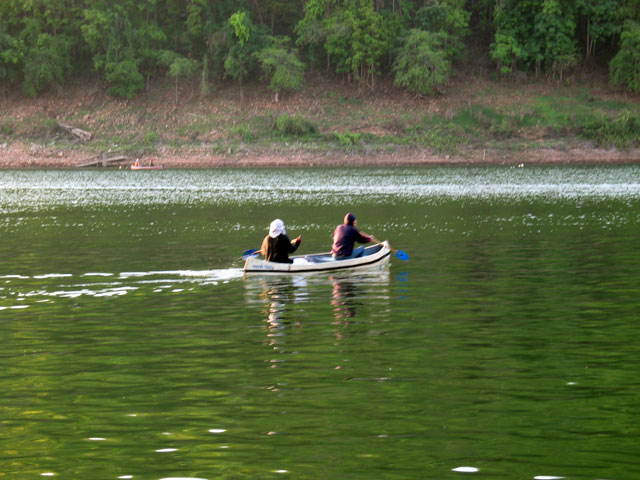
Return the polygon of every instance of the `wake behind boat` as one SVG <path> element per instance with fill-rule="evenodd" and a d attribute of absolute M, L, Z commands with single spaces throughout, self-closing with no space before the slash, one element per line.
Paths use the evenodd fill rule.
<path fill-rule="evenodd" d="M 257 273 L 261 274 L 268 273 L 281 274 L 313 272 L 343 270 L 344 269 L 355 269 L 361 267 L 367 267 L 372 265 L 388 263 L 391 252 L 391 248 L 386 240 L 378 244 L 367 247 L 361 256 L 343 260 L 335 260 L 330 253 L 323 253 L 300 256 L 292 256 L 293 263 L 281 263 L 271 262 L 257 258 L 257 255 L 252 255 L 247 258 L 245 262 L 244 271 L 246 274 Z"/>

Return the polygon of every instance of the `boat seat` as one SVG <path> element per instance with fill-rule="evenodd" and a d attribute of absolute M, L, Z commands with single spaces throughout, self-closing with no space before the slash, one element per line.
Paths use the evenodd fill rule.
<path fill-rule="evenodd" d="M 332 256 L 328 255 L 312 255 L 314 256 L 310 256 L 306 257 L 307 260 L 312 263 L 323 263 L 327 262 L 334 261 Z"/>

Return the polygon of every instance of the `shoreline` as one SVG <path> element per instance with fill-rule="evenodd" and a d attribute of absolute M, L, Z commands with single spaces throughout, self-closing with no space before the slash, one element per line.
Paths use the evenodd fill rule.
<path fill-rule="evenodd" d="M 477 166 L 565 165 L 593 165 L 640 164 L 640 149 L 621 150 L 615 149 L 580 148 L 553 149 L 543 148 L 517 152 L 478 150 L 468 150 L 455 155 L 434 153 L 430 151 L 407 148 L 398 148 L 388 152 L 313 152 L 296 150 L 273 152 L 246 152 L 231 154 L 214 154 L 203 148 L 180 149 L 172 150 L 164 148 L 159 153 L 140 158 L 142 165 L 146 165 L 149 158 L 154 158 L 154 165 L 162 165 L 166 168 L 222 168 L 333 167 L 392 167 L 466 165 Z M 19 142 L 0 145 L 0 169 L 75 168 L 101 156 L 86 150 L 64 150 L 32 144 L 28 146 Z M 136 161 L 133 155 L 123 155 L 123 159 L 106 167 L 82 167 L 87 168 L 128 168 Z"/>

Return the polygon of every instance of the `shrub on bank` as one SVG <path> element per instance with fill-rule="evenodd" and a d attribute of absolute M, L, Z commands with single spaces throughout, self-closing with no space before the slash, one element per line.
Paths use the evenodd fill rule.
<path fill-rule="evenodd" d="M 316 134 L 318 130 L 316 125 L 303 117 L 297 115 L 293 116 L 286 114 L 282 114 L 277 117 L 274 127 L 277 132 L 282 135 L 289 136 L 304 136 Z"/>

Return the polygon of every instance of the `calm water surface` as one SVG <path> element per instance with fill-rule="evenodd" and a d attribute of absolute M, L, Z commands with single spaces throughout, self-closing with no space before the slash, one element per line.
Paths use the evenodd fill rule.
<path fill-rule="evenodd" d="M 202 479 L 279 478 L 312 479 L 635 479 L 640 471 L 640 166 L 616 167 L 242 170 L 88 171 L 0 171 L 0 478 L 121 479 Z M 272 218 L 283 218 L 292 237 L 302 233 L 302 254 L 328 250 L 331 231 L 349 209 L 358 215 L 360 228 L 410 254 L 408 263 L 394 257 L 389 267 L 363 272 L 287 277 L 242 277 L 241 251 L 259 246 Z"/>

